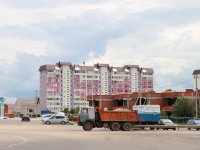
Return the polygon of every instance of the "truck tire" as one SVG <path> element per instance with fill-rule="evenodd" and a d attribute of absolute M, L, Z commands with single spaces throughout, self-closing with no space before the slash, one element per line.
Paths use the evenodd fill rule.
<path fill-rule="evenodd" d="M 90 122 L 86 122 L 85 124 L 84 122 L 83 129 L 86 131 L 91 131 L 93 127 L 92 123 Z"/>
<path fill-rule="evenodd" d="M 110 127 L 112 131 L 118 131 L 120 128 L 120 124 L 117 122 L 113 122 Z"/>
<path fill-rule="evenodd" d="M 124 123 L 122 127 L 122 130 L 125 131 L 130 131 L 132 129 L 132 125 L 129 123 Z"/>

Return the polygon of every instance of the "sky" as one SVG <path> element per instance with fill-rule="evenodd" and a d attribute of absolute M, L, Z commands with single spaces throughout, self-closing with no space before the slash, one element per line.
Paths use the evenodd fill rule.
<path fill-rule="evenodd" d="M 134 65 L 138 65 L 143 68 L 154 68 L 154 90 L 158 93 L 170 88 L 176 91 L 184 91 L 189 88 L 194 88 L 192 72 L 200 68 L 200 0 L 144 0 L 140 1 L 136 0 L 86 0 L 12 0 L 1 0 L 0 3 L 0 96 L 6 97 L 6 103 L 15 103 L 17 98 L 35 98 L 36 94 L 35 90 L 39 90 L 39 67 L 48 64 L 55 64 L 59 61 L 82 65 L 83 60 L 88 65 L 93 65 L 93 63 L 104 63 L 119 67 L 129 64 Z"/>

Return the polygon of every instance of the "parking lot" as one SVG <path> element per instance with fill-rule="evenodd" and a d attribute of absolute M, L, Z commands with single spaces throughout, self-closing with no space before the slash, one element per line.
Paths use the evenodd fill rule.
<path fill-rule="evenodd" d="M 13 150 L 55 150 L 59 149 L 86 150 L 100 150 L 104 149 L 127 150 L 162 150 L 167 150 L 171 149 L 182 150 L 186 150 L 191 149 L 196 150 L 200 148 L 200 131 L 193 130 L 189 131 L 186 129 L 182 129 L 174 131 L 172 130 L 134 130 L 126 132 L 122 131 L 112 131 L 103 128 L 97 129 L 96 128 L 91 131 L 87 132 L 82 129 L 82 127 L 74 125 L 68 125 L 54 124 L 46 125 L 41 122 L 41 118 L 31 119 L 31 122 L 21 122 L 21 118 L 0 119 L 0 149 Z"/>

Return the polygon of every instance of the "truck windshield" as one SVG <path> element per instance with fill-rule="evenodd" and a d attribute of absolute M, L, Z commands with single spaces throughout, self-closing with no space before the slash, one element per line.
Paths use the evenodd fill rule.
<path fill-rule="evenodd" d="M 86 108 L 82 108 L 81 111 L 81 113 L 86 114 L 88 114 L 88 109 Z"/>

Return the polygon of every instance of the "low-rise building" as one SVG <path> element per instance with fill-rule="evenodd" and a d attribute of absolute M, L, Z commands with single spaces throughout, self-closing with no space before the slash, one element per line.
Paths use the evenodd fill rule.
<path fill-rule="evenodd" d="M 160 105 L 161 110 L 164 110 L 169 117 L 171 114 L 172 105 L 175 103 L 177 98 L 181 97 L 185 97 L 192 101 L 196 102 L 196 91 L 195 91 L 192 89 L 186 89 L 186 91 L 184 92 L 176 92 L 176 91 L 157 93 L 141 93 L 141 95 L 140 96 L 138 92 L 134 92 L 131 94 L 109 95 L 100 95 L 88 96 L 87 99 L 89 102 L 89 106 L 99 107 L 103 109 L 105 107 L 107 107 L 109 109 L 114 109 L 117 107 L 121 107 L 126 108 L 132 110 L 132 107 L 135 105 L 149 105 L 147 104 L 156 105 Z M 200 96 L 200 91 L 198 91 L 198 92 Z"/>
<path fill-rule="evenodd" d="M 33 113 L 38 114 L 40 114 L 40 107 L 38 97 L 37 99 L 23 98 L 18 98 L 15 103 L 15 108 L 14 110 L 15 114 L 29 114 L 29 110 L 32 109 L 33 111 Z"/>
<path fill-rule="evenodd" d="M 6 100 L 6 98 L 4 97 L 0 97 L 0 117 L 4 117 L 4 103 Z"/>
<path fill-rule="evenodd" d="M 15 104 L 5 104 L 4 107 L 4 116 L 10 118 L 14 118 L 15 114 L 14 116 Z"/>

